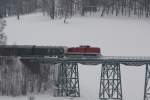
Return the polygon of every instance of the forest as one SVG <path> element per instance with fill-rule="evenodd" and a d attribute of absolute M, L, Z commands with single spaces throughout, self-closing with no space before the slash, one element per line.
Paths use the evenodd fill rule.
<path fill-rule="evenodd" d="M 61 18 L 61 17 L 65 17 L 65 18 L 77 15 L 83 16 L 90 15 L 93 13 L 98 13 L 100 17 L 103 16 L 108 16 L 112 15 L 116 16 L 120 15 L 125 16 L 132 16 L 134 15 L 140 17 L 144 16 L 145 17 L 149 17 L 150 15 L 150 0 L 1 0 L 0 3 L 0 16 L 4 17 L 11 16 L 17 16 L 18 20 L 20 17 L 20 15 L 29 14 L 29 13 L 38 12 L 43 12 L 44 16 L 45 14 L 49 16 L 50 16 L 51 19 L 54 19 L 58 17 Z"/>

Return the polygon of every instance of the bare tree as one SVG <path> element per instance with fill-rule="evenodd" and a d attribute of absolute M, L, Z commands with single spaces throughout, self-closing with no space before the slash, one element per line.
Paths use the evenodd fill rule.
<path fill-rule="evenodd" d="M 2 20 L 2 16 L 0 19 L 0 44 L 2 45 L 6 44 L 7 38 L 6 34 L 3 32 L 5 25 L 6 27 L 6 22 L 3 18 Z"/>
<path fill-rule="evenodd" d="M 43 13 L 47 12 L 46 13 L 52 18 L 50 19 L 54 19 L 55 15 L 55 0 L 42 0 L 41 3 Z"/>

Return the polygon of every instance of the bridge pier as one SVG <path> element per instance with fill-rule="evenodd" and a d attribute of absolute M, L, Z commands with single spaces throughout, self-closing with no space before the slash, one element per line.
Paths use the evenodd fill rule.
<path fill-rule="evenodd" d="M 101 75 L 100 85 L 99 96 L 100 100 L 106 100 L 110 99 L 117 100 L 122 100 L 122 90 L 121 79 L 120 64 L 118 63 L 104 63 L 102 64 Z"/>
<path fill-rule="evenodd" d="M 145 82 L 144 91 L 144 100 L 150 100 L 150 65 L 148 64 L 146 64 L 145 78 Z"/>
<path fill-rule="evenodd" d="M 57 86 L 56 92 L 56 96 L 66 96 L 75 97 L 79 97 L 80 95 L 79 80 L 78 64 L 76 63 L 70 63 L 65 62 L 61 63 L 58 70 L 59 70 L 58 77 L 58 82 L 56 88 Z"/>

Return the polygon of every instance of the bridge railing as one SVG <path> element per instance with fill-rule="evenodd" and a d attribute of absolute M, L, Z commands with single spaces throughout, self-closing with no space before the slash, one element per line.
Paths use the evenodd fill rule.
<path fill-rule="evenodd" d="M 107 59 L 105 60 L 109 59 L 107 60 L 112 59 L 116 60 L 114 59 L 119 60 L 150 60 L 150 56 L 103 56 L 99 58 L 102 59 Z"/>

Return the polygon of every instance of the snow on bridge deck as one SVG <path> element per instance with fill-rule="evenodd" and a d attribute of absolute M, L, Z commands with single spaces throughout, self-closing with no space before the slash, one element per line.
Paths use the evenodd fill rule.
<path fill-rule="evenodd" d="M 40 63 L 59 63 L 66 62 L 75 63 L 79 63 L 87 65 L 94 65 L 106 63 L 116 63 L 132 66 L 140 66 L 146 64 L 150 64 L 150 56 L 108 56 L 92 57 L 88 57 L 82 56 L 84 57 L 75 57 L 69 58 L 71 57 L 58 58 L 42 57 L 25 57 L 19 58 L 23 61 L 35 62 Z"/>

